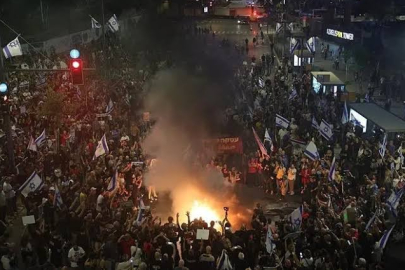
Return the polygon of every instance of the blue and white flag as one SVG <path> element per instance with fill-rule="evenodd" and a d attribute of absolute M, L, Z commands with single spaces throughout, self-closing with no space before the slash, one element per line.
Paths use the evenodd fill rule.
<path fill-rule="evenodd" d="M 32 136 L 31 136 L 27 149 L 33 151 L 37 152 L 35 151 L 37 151 L 37 146 Z"/>
<path fill-rule="evenodd" d="M 316 45 L 315 40 L 316 42 L 316 37 L 312 37 L 308 39 L 305 45 L 306 45 L 307 48 L 309 52 L 313 53 L 311 54 L 315 53 L 316 49 Z"/>
<path fill-rule="evenodd" d="M 333 135 L 333 133 L 331 125 L 324 120 L 322 120 L 320 125 L 319 127 L 319 131 L 323 138 L 324 137 L 328 141 L 332 139 Z"/>
<path fill-rule="evenodd" d="M 113 110 L 114 105 L 111 99 L 110 99 L 108 103 L 106 108 L 105 113 L 110 114 L 111 114 L 111 113 Z"/>
<path fill-rule="evenodd" d="M 101 28 L 101 24 L 95 19 L 91 16 L 89 17 L 91 17 L 91 21 L 92 29 L 99 29 Z"/>
<path fill-rule="evenodd" d="M 347 107 L 347 103 L 345 101 L 342 115 L 341 123 L 342 121 L 342 124 L 347 124 L 345 123 L 349 122 L 349 116 Z"/>
<path fill-rule="evenodd" d="M 290 216 L 290 220 L 294 229 L 296 230 L 300 229 L 302 222 L 303 207 L 302 205 L 296 209 L 292 212 Z"/>
<path fill-rule="evenodd" d="M 222 253 L 218 261 L 216 269 L 219 270 L 232 270 L 233 268 L 230 261 L 229 257 L 226 250 L 224 249 L 223 248 Z"/>
<path fill-rule="evenodd" d="M 365 230 L 366 231 L 375 223 L 377 216 L 377 210 L 372 217 L 370 219 L 366 225 Z"/>
<path fill-rule="evenodd" d="M 390 209 L 392 213 L 395 217 L 397 216 L 397 212 L 396 210 L 398 206 L 402 196 L 404 192 L 404 188 L 401 188 L 401 189 L 397 191 L 393 190 L 389 198 L 387 199 L 387 203 L 390 208 Z"/>
<path fill-rule="evenodd" d="M 292 32 L 293 32 L 294 29 L 292 21 L 291 23 L 287 25 L 287 29 Z"/>
<path fill-rule="evenodd" d="M 6 47 L 3 48 L 3 52 L 6 59 L 16 56 L 20 56 L 23 55 L 22 48 L 20 43 L 18 37 L 8 43 Z"/>
<path fill-rule="evenodd" d="M 63 204 L 63 201 L 59 190 L 57 185 L 55 185 L 55 191 L 53 205 L 56 207 L 61 208 Z"/>
<path fill-rule="evenodd" d="M 276 246 L 273 242 L 274 239 L 272 235 L 272 230 L 270 224 L 268 224 L 268 228 L 266 238 L 266 249 L 269 254 L 272 254 L 274 251 Z"/>
<path fill-rule="evenodd" d="M 364 98 L 364 102 L 369 103 L 370 102 L 370 98 L 369 93 L 367 93 Z"/>
<path fill-rule="evenodd" d="M 335 157 L 334 157 L 331 164 L 330 170 L 328 175 L 328 179 L 329 181 L 333 181 L 335 179 L 336 165 L 336 161 Z"/>
<path fill-rule="evenodd" d="M 109 150 L 106 139 L 106 136 L 105 133 L 99 142 L 95 152 L 93 160 L 105 154 L 108 154 L 109 152 Z"/>
<path fill-rule="evenodd" d="M 19 189 L 20 193 L 25 197 L 27 197 L 30 192 L 34 192 L 41 189 L 44 183 L 42 180 L 35 171 L 31 174 L 31 175 L 23 184 Z"/>
<path fill-rule="evenodd" d="M 389 239 L 391 233 L 395 226 L 394 224 L 389 230 L 386 230 L 381 238 L 378 243 L 378 247 L 381 249 L 384 249 Z"/>
<path fill-rule="evenodd" d="M 311 141 L 307 146 L 304 152 L 305 155 L 312 160 L 312 161 L 320 158 L 320 156 L 316 146 L 314 142 Z"/>
<path fill-rule="evenodd" d="M 278 114 L 276 114 L 276 126 L 282 127 L 286 129 L 289 127 L 290 121 L 283 117 Z"/>
<path fill-rule="evenodd" d="M 290 54 L 294 54 L 293 53 L 297 48 L 299 44 L 299 40 L 295 39 L 296 38 L 291 38 L 290 41 Z"/>
<path fill-rule="evenodd" d="M 291 101 L 298 97 L 298 95 L 296 89 L 294 89 L 296 88 L 292 89 L 292 91 L 289 96 L 289 101 Z"/>
<path fill-rule="evenodd" d="M 387 133 L 385 133 L 383 138 L 383 142 L 380 145 L 379 152 L 382 158 L 384 158 L 386 150 L 387 140 Z"/>
<path fill-rule="evenodd" d="M 114 33 L 119 31 L 119 24 L 116 16 L 115 14 L 108 20 L 107 25 L 111 31 L 112 32 Z"/>
<path fill-rule="evenodd" d="M 311 122 L 312 127 L 316 129 L 317 130 L 319 130 L 319 125 L 315 117 L 313 115 L 312 120 L 312 124 Z"/>
<path fill-rule="evenodd" d="M 139 203 L 138 209 L 138 213 L 137 217 L 136 222 L 138 225 L 142 224 L 143 218 L 144 220 L 144 216 L 145 210 L 146 208 L 142 199 L 143 198 L 140 198 Z"/>
<path fill-rule="evenodd" d="M 107 191 L 110 192 L 114 191 L 117 187 L 118 171 L 115 171 L 114 175 L 111 178 L 109 184 L 107 188 Z"/>
<path fill-rule="evenodd" d="M 265 145 L 266 141 L 269 142 L 270 148 L 271 151 L 275 150 L 274 149 L 273 143 L 270 135 L 267 128 L 266 127 L 264 139 L 264 143 Z"/>
<path fill-rule="evenodd" d="M 38 147 L 40 147 L 45 143 L 46 137 L 45 128 L 42 133 L 35 139 L 35 142 Z"/>
<path fill-rule="evenodd" d="M 284 26 L 280 23 L 276 23 L 276 34 L 280 33 L 283 27 Z"/>

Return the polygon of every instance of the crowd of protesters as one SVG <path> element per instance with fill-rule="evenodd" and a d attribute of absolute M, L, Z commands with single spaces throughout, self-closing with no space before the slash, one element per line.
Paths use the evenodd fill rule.
<path fill-rule="evenodd" d="M 154 269 L 203 270 L 290 269 L 384 269 L 382 238 L 391 241 L 402 239 L 404 219 L 404 206 L 400 196 L 397 204 L 387 203 L 392 194 L 400 194 L 403 189 L 402 170 L 402 150 L 397 141 L 388 141 L 384 155 L 379 152 L 384 134 L 377 134 L 371 138 L 364 138 L 360 128 L 349 122 L 342 123 L 343 106 L 333 94 L 315 95 L 312 91 L 308 74 L 296 75 L 285 65 L 274 67 L 274 56 L 265 56 L 259 60 L 253 59 L 254 65 L 242 65 L 235 75 L 237 96 L 235 107 L 224 112 L 228 118 L 228 125 L 240 130 L 247 145 L 243 161 L 239 166 L 227 165 L 227 159 L 213 159 L 211 164 L 221 170 L 227 181 L 261 187 L 272 196 L 285 200 L 287 195 L 302 196 L 302 205 L 298 224 L 288 217 L 269 218 L 259 204 L 254 210 L 251 223 L 235 229 L 226 218 L 221 223 L 221 230 L 215 230 L 215 221 L 191 220 L 188 213 L 188 223 L 178 224 L 179 214 L 162 223 L 144 203 L 148 192 L 143 183 L 144 173 L 149 169 L 152 158 L 141 149 L 142 140 L 154 125 L 150 118 L 130 110 L 141 103 L 145 95 L 142 85 L 149 78 L 146 71 L 138 73 L 129 72 L 131 58 L 125 53 L 118 40 L 111 38 L 106 52 L 101 52 L 100 44 L 92 44 L 86 49 L 93 52 L 93 57 L 86 60 L 98 66 L 118 67 L 103 75 L 96 74 L 88 78 L 90 87 L 78 88 L 69 83 L 69 74 L 10 74 L 10 86 L 14 90 L 10 98 L 17 171 L 8 166 L 5 147 L 2 152 L 0 206 L 2 235 L 0 239 L 1 267 L 6 270 L 23 268 L 42 269 Z M 46 67 L 61 66 L 68 61 L 62 55 L 24 55 L 21 65 Z M 10 237 L 17 216 L 35 216 L 35 223 L 24 226 L 20 242 L 15 244 Z M 42 180 L 43 186 L 23 196 L 20 188 L 34 170 Z M 333 127 L 333 138 L 326 140 L 313 125 L 313 118 L 318 123 L 323 119 Z M 262 139 L 267 128 L 270 140 L 266 140 L 267 151 L 259 151 L 252 132 L 252 126 Z M 99 141 L 105 133 L 109 150 L 103 155 L 94 159 L 96 150 L 103 146 Z M 316 145 L 319 158 L 312 158 L 305 154 L 306 146 L 311 141 Z M 276 128 L 275 119 L 277 113 L 290 121 L 288 128 Z M 196 240 L 197 229 L 209 229 L 209 240 Z M 35 147 L 26 148 L 34 138 L 38 138 L 45 129 L 46 139 Z M 382 236 L 395 225 L 390 238 Z M 334 157 L 336 171 L 330 174 Z M 64 104 L 63 108 L 56 108 L 51 104 Z"/>

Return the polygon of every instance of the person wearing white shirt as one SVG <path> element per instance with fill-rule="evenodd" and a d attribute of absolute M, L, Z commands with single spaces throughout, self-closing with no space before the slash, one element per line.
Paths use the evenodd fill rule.
<path fill-rule="evenodd" d="M 104 200 L 104 193 L 100 193 L 97 198 L 96 210 L 97 212 L 101 212 L 102 210 L 102 208 Z"/>
<path fill-rule="evenodd" d="M 11 178 L 7 177 L 4 182 L 3 185 L 3 190 L 6 196 L 6 199 L 9 213 L 11 214 L 9 215 L 13 215 L 15 214 L 17 210 L 16 205 L 16 201 L 15 192 L 13 189 L 13 188 L 10 183 L 10 179 Z"/>
<path fill-rule="evenodd" d="M 294 195 L 294 184 L 296 179 L 296 175 L 297 171 L 294 165 L 295 164 L 291 164 L 290 168 L 288 170 L 287 174 L 289 189 L 290 192 L 289 193 L 290 195 Z"/>
<path fill-rule="evenodd" d="M 82 247 L 80 247 L 76 245 L 75 245 L 69 250 L 68 254 L 68 258 L 70 262 L 72 268 L 79 268 L 79 261 L 84 257 L 85 253 L 85 252 Z"/>

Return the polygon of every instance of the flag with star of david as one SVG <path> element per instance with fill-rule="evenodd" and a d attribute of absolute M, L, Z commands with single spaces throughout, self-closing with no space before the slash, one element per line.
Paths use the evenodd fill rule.
<path fill-rule="evenodd" d="M 294 210 L 290 215 L 290 220 L 293 227 L 296 230 L 300 229 L 302 222 L 303 207 L 301 204 L 301 206 Z"/>
<path fill-rule="evenodd" d="M 6 47 L 3 48 L 3 53 L 6 59 L 16 56 L 19 56 L 23 55 L 22 48 L 18 38 L 17 36 L 16 38 L 9 43 L 8 43 Z"/>
<path fill-rule="evenodd" d="M 42 180 L 35 171 L 31 174 L 31 175 L 24 183 L 19 189 L 20 193 L 25 197 L 27 197 L 30 192 L 34 192 L 41 189 L 42 188 L 44 183 Z"/>
<path fill-rule="evenodd" d="M 332 126 L 324 120 L 323 119 L 319 127 L 319 131 L 322 136 L 323 137 L 327 140 L 330 141 L 332 139 L 333 135 L 333 133 Z"/>

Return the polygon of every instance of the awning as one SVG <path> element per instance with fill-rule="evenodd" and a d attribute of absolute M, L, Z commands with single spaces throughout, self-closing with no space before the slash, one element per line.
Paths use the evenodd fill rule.
<path fill-rule="evenodd" d="M 405 121 L 393 114 L 387 111 L 381 107 L 373 103 L 353 103 L 348 106 L 353 109 L 373 123 L 378 126 L 385 130 L 385 132 L 389 133 L 396 132 L 405 132 Z"/>

